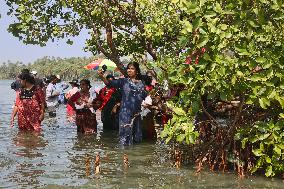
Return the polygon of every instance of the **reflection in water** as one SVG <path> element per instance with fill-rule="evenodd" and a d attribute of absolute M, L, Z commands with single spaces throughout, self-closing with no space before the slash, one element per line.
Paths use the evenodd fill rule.
<path fill-rule="evenodd" d="M 81 133 L 77 133 L 77 136 L 73 144 L 72 151 L 76 151 L 78 153 L 70 153 L 68 154 L 68 158 L 71 162 L 71 171 L 81 178 L 85 178 L 90 176 L 92 174 L 92 170 L 91 168 L 95 158 L 95 154 L 96 154 L 95 150 L 100 148 L 99 142 L 96 139 L 96 135 L 94 134 L 86 135 Z"/>
<path fill-rule="evenodd" d="M 36 161 L 36 160 L 43 157 L 43 154 L 41 153 L 47 145 L 49 143 L 43 139 L 43 135 L 38 132 L 19 131 L 12 140 L 14 145 L 17 147 L 14 153 L 17 157 L 21 157 L 26 158 L 22 162 L 18 162 L 15 167 L 17 168 L 9 176 L 9 180 L 16 183 L 21 186 L 40 186 L 40 181 L 38 178 L 46 172 L 42 169 L 46 166 L 44 162 Z M 35 161 L 35 163 L 32 162 Z"/>
<path fill-rule="evenodd" d="M 41 157 L 43 156 L 39 151 L 40 149 L 44 150 L 44 148 L 47 144 L 47 140 L 46 142 L 43 138 L 43 134 L 36 132 L 22 131 L 20 130 L 17 134 L 12 140 L 14 145 L 18 147 L 19 147 L 15 153 L 16 155 L 31 158 Z"/>

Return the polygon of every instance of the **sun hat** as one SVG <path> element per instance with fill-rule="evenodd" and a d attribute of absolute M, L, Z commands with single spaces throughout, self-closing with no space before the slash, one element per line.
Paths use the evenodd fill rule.
<path fill-rule="evenodd" d="M 73 84 L 74 84 L 78 86 L 79 86 L 79 81 L 76 79 L 74 79 L 68 83 Z"/>
<path fill-rule="evenodd" d="M 60 75 L 56 75 L 56 78 L 60 80 L 61 79 Z"/>
<path fill-rule="evenodd" d="M 37 71 L 34 70 L 30 72 L 32 73 L 30 74 L 37 75 Z"/>

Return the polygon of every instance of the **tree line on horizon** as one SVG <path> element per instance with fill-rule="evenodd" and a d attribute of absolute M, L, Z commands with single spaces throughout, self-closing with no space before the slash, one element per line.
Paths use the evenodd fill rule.
<path fill-rule="evenodd" d="M 20 61 L 13 62 L 9 61 L 5 62 L 0 65 L 0 79 L 16 79 L 19 74 L 20 74 L 22 69 L 29 69 L 30 71 L 34 70 L 38 72 L 38 76 L 41 78 L 51 75 L 51 74 L 58 75 L 64 80 L 71 80 L 74 78 L 78 79 L 87 78 L 92 79 L 96 79 L 97 72 L 93 70 L 88 70 L 83 67 L 99 58 L 104 58 L 99 56 L 94 56 L 92 57 L 73 57 L 69 58 L 51 57 L 45 57 L 38 59 L 32 63 L 25 64 Z"/>

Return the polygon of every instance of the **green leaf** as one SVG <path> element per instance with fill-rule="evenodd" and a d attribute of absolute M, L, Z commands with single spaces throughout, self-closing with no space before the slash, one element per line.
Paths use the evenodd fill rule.
<path fill-rule="evenodd" d="M 269 133 L 265 133 L 267 134 L 262 134 L 264 135 L 259 136 L 258 140 L 262 141 L 263 140 L 267 138 L 272 134 Z"/>
<path fill-rule="evenodd" d="M 256 60 L 256 62 L 261 63 L 265 63 L 266 61 L 266 59 L 262 57 L 258 57 Z"/>
<path fill-rule="evenodd" d="M 220 95 L 221 100 L 223 101 L 227 101 L 227 93 L 223 92 L 221 92 Z"/>
<path fill-rule="evenodd" d="M 273 90 L 268 97 L 269 99 L 273 99 L 276 95 L 277 94 L 275 90 Z"/>
<path fill-rule="evenodd" d="M 248 56 L 252 55 L 246 50 L 248 49 L 242 48 L 236 48 L 238 47 L 234 48 L 237 50 L 239 55 Z"/>
<path fill-rule="evenodd" d="M 256 156 L 258 156 L 258 157 L 263 155 L 262 150 L 260 149 L 252 149 L 253 154 Z"/>
<path fill-rule="evenodd" d="M 245 76 L 244 75 L 241 71 L 237 71 L 237 75 L 241 77 Z"/>
<path fill-rule="evenodd" d="M 228 27 L 229 26 L 225 24 L 221 24 L 220 26 L 221 30 L 226 30 Z"/>
<path fill-rule="evenodd" d="M 197 47 L 200 48 L 205 46 L 209 40 L 209 39 L 206 35 L 204 38 L 203 36 L 199 44 L 197 44 Z"/>
<path fill-rule="evenodd" d="M 194 133 L 190 133 L 192 134 L 189 134 L 187 144 L 194 144 L 195 142 L 196 137 Z"/>
<path fill-rule="evenodd" d="M 193 28 L 194 30 L 201 26 L 201 19 L 199 17 L 195 19 L 192 24 L 193 26 Z"/>
<path fill-rule="evenodd" d="M 258 168 L 259 167 L 255 166 L 249 171 L 252 173 L 256 172 L 258 169 Z"/>
<path fill-rule="evenodd" d="M 170 143 L 170 140 L 173 138 L 169 136 L 168 138 L 167 136 L 165 143 L 166 141 L 166 145 L 169 141 Z"/>
<path fill-rule="evenodd" d="M 68 39 L 66 43 L 70 45 L 74 44 L 73 43 L 73 41 L 69 39 Z"/>
<path fill-rule="evenodd" d="M 187 9 L 188 13 L 196 13 L 199 9 L 197 5 L 192 3 L 189 3 L 188 7 L 187 5 Z"/>
<path fill-rule="evenodd" d="M 214 93 L 209 93 L 207 97 L 207 99 L 211 99 L 215 98 L 216 94 L 217 93 L 212 92 Z"/>
<path fill-rule="evenodd" d="M 262 98 L 260 98 L 259 101 L 260 106 L 264 109 L 266 109 L 266 104 L 264 103 L 264 99 Z"/>
<path fill-rule="evenodd" d="M 191 107 L 192 107 L 192 111 L 194 114 L 198 112 L 200 108 L 199 103 L 198 101 L 193 101 Z"/>
<path fill-rule="evenodd" d="M 280 97 L 276 98 L 280 104 L 283 110 L 284 108 L 284 99 Z"/>
<path fill-rule="evenodd" d="M 244 149 L 248 140 L 248 138 L 244 138 L 241 142 L 242 146 L 242 149 Z"/>
<path fill-rule="evenodd" d="M 178 107 L 174 107 L 173 110 L 174 113 L 181 116 L 186 114 L 185 113 L 185 112 L 182 108 Z"/>
<path fill-rule="evenodd" d="M 258 27 L 255 23 L 255 22 L 251 20 L 249 21 L 248 21 L 251 26 L 255 28 Z"/>
<path fill-rule="evenodd" d="M 218 13 L 222 13 L 222 8 L 220 4 L 221 3 L 216 2 L 216 4 L 214 8 L 214 10 Z"/>
<path fill-rule="evenodd" d="M 266 168 L 266 173 L 264 174 L 268 177 L 273 176 L 272 166 L 271 165 Z"/>
<path fill-rule="evenodd" d="M 187 34 L 187 33 L 191 33 L 193 28 L 192 24 L 187 20 L 184 20 L 183 23 L 184 31 L 182 31 L 182 33 Z"/>
<path fill-rule="evenodd" d="M 281 149 L 277 146 L 274 147 L 274 152 L 279 155 L 281 155 Z"/>
<path fill-rule="evenodd" d="M 186 135 L 184 134 L 179 134 L 176 139 L 177 142 L 182 142 L 185 138 Z"/>
<path fill-rule="evenodd" d="M 267 156 L 266 155 L 265 159 L 267 163 L 271 163 L 271 158 Z"/>

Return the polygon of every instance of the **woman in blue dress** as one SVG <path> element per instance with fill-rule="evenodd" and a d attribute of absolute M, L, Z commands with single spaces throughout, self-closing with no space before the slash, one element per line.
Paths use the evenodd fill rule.
<path fill-rule="evenodd" d="M 109 81 L 103 76 L 103 72 L 99 70 L 98 74 L 106 85 L 117 88 L 121 93 L 121 102 L 119 116 L 119 137 L 121 145 L 129 145 L 133 144 L 133 142 L 137 143 L 142 141 L 142 131 L 141 118 L 138 114 L 141 110 L 141 104 L 147 95 L 146 90 L 145 92 L 145 87 L 141 79 L 141 74 L 138 62 L 134 62 L 127 65 L 127 70 L 128 78 L 122 78 L 115 80 Z"/>

